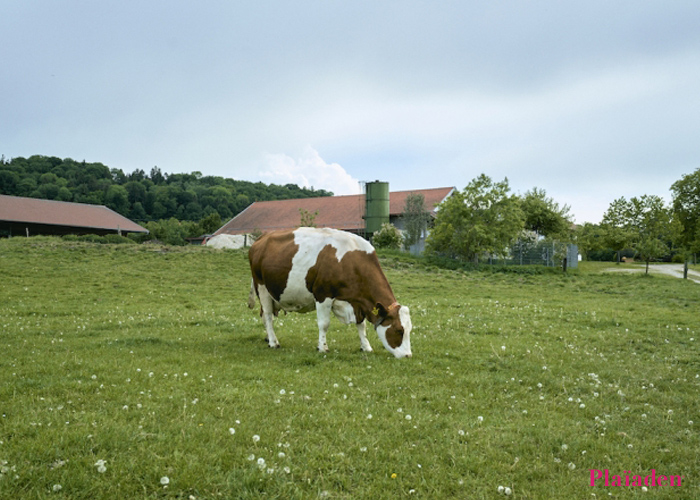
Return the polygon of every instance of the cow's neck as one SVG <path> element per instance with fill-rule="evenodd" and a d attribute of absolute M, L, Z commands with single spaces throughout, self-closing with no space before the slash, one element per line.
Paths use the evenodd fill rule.
<path fill-rule="evenodd" d="M 384 283 L 378 284 L 368 290 L 369 293 L 363 294 L 362 298 L 358 300 L 358 304 L 363 316 L 369 320 L 372 324 L 376 324 L 380 318 L 377 308 L 377 303 L 382 304 L 387 310 L 396 302 L 396 298 L 388 282 L 384 281 Z"/>

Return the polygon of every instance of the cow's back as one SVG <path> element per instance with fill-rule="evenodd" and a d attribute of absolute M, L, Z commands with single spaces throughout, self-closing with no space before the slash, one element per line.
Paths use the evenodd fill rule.
<path fill-rule="evenodd" d="M 270 232 L 263 236 L 253 244 L 249 252 L 251 268 L 256 285 L 264 285 L 275 301 L 280 302 L 283 308 L 290 310 L 306 309 L 313 306 L 314 300 L 307 279 L 309 272 L 317 263 L 322 252 L 332 253 L 332 265 L 326 266 L 328 271 L 323 281 L 331 281 L 334 275 L 340 272 L 339 263 L 348 252 L 358 253 L 367 257 L 375 255 L 373 246 L 361 237 L 342 231 L 324 228 L 310 228 L 302 227 L 294 230 Z"/>

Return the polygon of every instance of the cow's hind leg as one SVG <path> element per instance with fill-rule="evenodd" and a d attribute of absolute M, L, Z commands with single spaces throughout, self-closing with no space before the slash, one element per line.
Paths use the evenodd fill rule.
<path fill-rule="evenodd" d="M 279 348 L 279 343 L 274 331 L 273 325 L 275 308 L 273 299 L 263 284 L 258 287 L 258 295 L 260 300 L 262 311 L 262 317 L 266 332 L 268 345 L 272 348 Z"/>
<path fill-rule="evenodd" d="M 332 307 L 332 299 L 328 298 L 323 303 L 316 302 L 317 321 L 319 330 L 319 335 L 318 350 L 321 352 L 328 352 L 329 350 L 327 343 L 326 336 L 330 323 Z"/>
<path fill-rule="evenodd" d="M 361 350 L 365 352 L 372 352 L 373 350 L 366 336 L 366 323 L 367 322 L 363 321 L 357 324 L 358 333 L 360 338 L 361 346 Z"/>

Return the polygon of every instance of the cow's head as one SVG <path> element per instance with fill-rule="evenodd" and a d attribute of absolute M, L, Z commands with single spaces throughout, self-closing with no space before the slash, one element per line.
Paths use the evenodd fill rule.
<path fill-rule="evenodd" d="M 387 307 L 378 302 L 376 308 L 378 315 L 375 325 L 376 330 L 379 337 L 386 349 L 398 358 L 407 357 L 411 357 L 410 333 L 412 328 L 410 316 L 409 308 L 395 303 Z"/>

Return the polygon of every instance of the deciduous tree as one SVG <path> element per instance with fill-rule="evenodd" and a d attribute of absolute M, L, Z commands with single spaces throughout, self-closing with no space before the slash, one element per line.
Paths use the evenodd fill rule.
<path fill-rule="evenodd" d="M 402 218 L 404 230 L 403 237 L 404 241 L 403 243 L 405 248 L 408 249 L 419 241 L 427 229 L 428 224 L 430 220 L 430 215 L 425 206 L 425 198 L 423 194 L 417 193 L 411 193 L 406 198 Z"/>
<path fill-rule="evenodd" d="M 435 223 L 427 242 L 429 252 L 448 255 L 478 263 L 478 259 L 484 255 L 505 255 L 509 246 L 518 236 L 524 225 L 524 217 L 518 198 L 511 194 L 507 178 L 500 182 L 493 182 L 490 177 L 482 174 L 467 185 L 463 191 L 457 191 L 440 205 Z"/>

